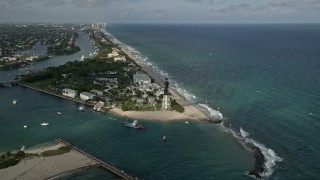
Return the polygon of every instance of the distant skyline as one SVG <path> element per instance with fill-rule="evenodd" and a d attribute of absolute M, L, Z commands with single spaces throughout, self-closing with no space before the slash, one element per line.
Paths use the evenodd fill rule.
<path fill-rule="evenodd" d="M 47 23 L 88 23 L 95 22 L 118 23 L 320 23 L 320 0 L 0 0 L 0 22 L 16 22 Z"/>

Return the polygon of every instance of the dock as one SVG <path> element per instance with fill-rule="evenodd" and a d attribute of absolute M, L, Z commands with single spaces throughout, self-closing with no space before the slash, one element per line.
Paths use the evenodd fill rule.
<path fill-rule="evenodd" d="M 64 145 L 68 146 L 73 150 L 78 152 L 97 162 L 98 166 L 103 168 L 121 178 L 121 179 L 128 180 L 136 180 L 140 178 L 134 177 L 126 173 L 122 170 L 121 170 L 110 164 L 92 155 L 87 153 L 73 145 L 61 139 L 57 139 L 56 142 L 64 144 Z"/>

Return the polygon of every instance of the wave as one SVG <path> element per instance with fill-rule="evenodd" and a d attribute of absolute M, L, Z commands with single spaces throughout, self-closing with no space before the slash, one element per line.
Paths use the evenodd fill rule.
<path fill-rule="evenodd" d="M 240 126 L 240 130 L 239 133 L 235 132 L 230 127 L 229 130 L 231 133 L 240 143 L 242 145 L 246 148 L 250 149 L 251 150 L 255 150 L 251 147 L 252 145 L 260 150 L 264 158 L 264 161 L 263 166 L 264 170 L 263 172 L 259 172 L 259 175 L 262 177 L 269 177 L 273 172 L 273 167 L 275 166 L 276 162 L 281 162 L 282 160 L 282 158 L 277 155 L 272 149 L 268 148 L 263 144 L 262 144 L 251 138 L 248 138 L 249 134 L 250 135 L 247 131 L 243 130 Z"/>
<path fill-rule="evenodd" d="M 212 109 L 208 104 L 204 104 L 198 103 L 200 109 L 206 112 L 208 112 L 211 118 L 216 119 L 222 120 L 223 119 L 223 115 L 220 111 Z"/>
<path fill-rule="evenodd" d="M 195 104 L 201 110 L 207 113 L 211 118 L 220 120 L 224 120 L 223 114 L 218 110 L 213 109 L 207 104 L 202 103 L 198 103 L 198 98 L 193 94 L 182 88 L 180 84 L 176 81 L 169 77 L 167 72 L 164 71 L 157 67 L 155 63 L 150 62 L 148 58 L 143 56 L 139 51 L 132 47 L 123 43 L 116 38 L 104 29 L 100 30 L 114 43 L 120 46 L 121 49 L 129 56 L 133 59 L 135 59 L 138 64 L 142 66 L 146 67 L 159 76 L 164 79 L 164 78 L 168 77 L 172 88 L 173 88 L 186 98 L 189 103 Z M 276 162 L 282 161 L 282 159 L 271 149 L 266 148 L 264 145 L 248 137 L 250 134 L 246 131 L 241 128 L 239 133 L 234 132 L 231 128 L 227 128 L 222 122 L 223 127 L 229 131 L 245 148 L 249 148 L 248 144 L 252 145 L 260 150 L 265 160 L 263 166 L 264 171 L 259 173 L 261 177 L 267 177 L 271 175 Z"/>

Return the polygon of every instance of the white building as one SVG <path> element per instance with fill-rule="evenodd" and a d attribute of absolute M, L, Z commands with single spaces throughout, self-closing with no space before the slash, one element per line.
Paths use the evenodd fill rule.
<path fill-rule="evenodd" d="M 140 83 L 144 84 L 148 84 L 151 83 L 151 78 L 146 74 L 139 72 L 137 72 L 137 73 L 133 75 L 133 81 L 135 85 L 137 83 L 142 84 Z"/>
<path fill-rule="evenodd" d="M 124 57 L 115 57 L 114 60 L 115 62 L 119 61 L 122 62 L 126 62 L 126 58 Z"/>
<path fill-rule="evenodd" d="M 162 109 L 165 110 L 170 110 L 171 108 L 171 103 L 170 96 L 168 95 L 163 95 L 162 105 Z"/>
<path fill-rule="evenodd" d="M 70 89 L 63 89 L 62 91 L 62 95 L 69 97 L 74 98 L 77 96 L 77 91 Z"/>
<path fill-rule="evenodd" d="M 94 94 L 86 92 L 82 92 L 81 94 L 80 92 L 80 97 L 81 99 L 86 101 L 87 100 L 93 99 L 95 96 Z"/>
<path fill-rule="evenodd" d="M 107 57 L 110 58 L 119 56 L 119 53 L 115 51 L 111 52 L 113 53 L 109 53 Z"/>

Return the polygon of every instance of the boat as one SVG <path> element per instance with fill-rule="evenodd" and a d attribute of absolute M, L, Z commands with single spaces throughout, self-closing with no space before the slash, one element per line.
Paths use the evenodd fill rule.
<path fill-rule="evenodd" d="M 48 126 L 50 124 L 48 123 L 45 122 L 41 123 L 41 126 Z"/>
<path fill-rule="evenodd" d="M 82 55 L 82 58 L 81 56 L 80 61 L 84 61 L 85 59 L 84 55 Z"/>
<path fill-rule="evenodd" d="M 166 141 L 166 136 L 163 136 L 162 140 L 165 141 Z"/>
<path fill-rule="evenodd" d="M 57 114 L 61 115 L 62 113 L 61 112 L 57 112 Z"/>
<path fill-rule="evenodd" d="M 22 146 L 20 150 L 23 151 L 25 150 L 25 146 Z"/>
<path fill-rule="evenodd" d="M 127 122 L 125 122 L 125 126 L 132 128 L 139 129 L 144 129 L 144 128 L 140 123 L 139 125 L 137 120 L 135 120 L 131 123 Z"/>
<path fill-rule="evenodd" d="M 25 125 L 22 127 L 27 128 L 27 125 Z"/>
<path fill-rule="evenodd" d="M 189 121 L 185 121 L 186 124 L 189 124 Z"/>
<path fill-rule="evenodd" d="M 79 106 L 78 110 L 81 111 L 85 111 L 85 106 L 81 105 L 82 106 Z"/>
<path fill-rule="evenodd" d="M 16 104 L 17 102 L 17 100 L 13 100 L 13 104 Z"/>

